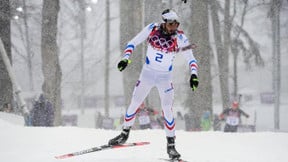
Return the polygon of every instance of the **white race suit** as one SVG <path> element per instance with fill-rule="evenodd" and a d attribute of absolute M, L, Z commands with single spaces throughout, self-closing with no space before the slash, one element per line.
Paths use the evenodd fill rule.
<path fill-rule="evenodd" d="M 152 23 L 148 25 L 130 41 L 128 43 L 124 52 L 123 59 L 129 59 L 130 55 L 132 54 L 135 47 L 146 40 L 148 45 L 146 55 L 146 60 L 142 70 L 139 78 L 134 89 L 132 97 L 131 102 L 126 112 L 124 120 L 123 127 L 131 127 L 134 123 L 137 109 L 141 104 L 147 96 L 151 89 L 155 86 L 157 87 L 160 96 L 162 109 L 164 118 L 165 131 L 167 137 L 175 137 L 175 123 L 172 110 L 173 103 L 174 97 L 174 90 L 172 82 L 172 66 L 175 56 L 181 54 L 177 53 L 177 49 L 187 46 L 190 44 L 187 38 L 184 34 L 183 31 L 177 30 L 175 34 L 171 36 L 164 35 L 161 29 L 161 24 L 156 23 Z M 181 53 L 186 59 L 190 68 L 191 74 L 197 74 L 197 62 L 193 54 L 192 49 L 190 49 L 181 52 Z"/>

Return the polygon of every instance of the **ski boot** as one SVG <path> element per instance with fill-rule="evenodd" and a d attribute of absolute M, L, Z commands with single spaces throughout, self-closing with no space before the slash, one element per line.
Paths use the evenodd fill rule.
<path fill-rule="evenodd" d="M 180 155 L 181 156 L 177 151 L 175 148 L 175 141 L 174 137 L 167 137 L 167 152 L 169 156 L 169 158 L 174 159 L 180 159 Z"/>
<path fill-rule="evenodd" d="M 116 136 L 116 137 L 109 140 L 108 144 L 111 145 L 117 145 L 124 144 L 127 140 L 129 136 L 130 128 L 130 127 L 126 128 L 123 128 L 123 129 L 120 135 Z"/>

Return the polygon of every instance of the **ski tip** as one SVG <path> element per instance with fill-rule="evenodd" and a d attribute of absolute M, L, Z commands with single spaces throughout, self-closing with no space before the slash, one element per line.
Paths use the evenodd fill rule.
<path fill-rule="evenodd" d="M 176 159 L 176 162 L 188 162 L 188 161 L 181 159 Z"/>
<path fill-rule="evenodd" d="M 151 143 L 149 142 L 137 142 L 134 144 L 139 145 L 146 145 Z"/>
<path fill-rule="evenodd" d="M 66 155 L 55 156 L 56 159 L 63 159 L 68 158 L 73 156 L 73 154 L 64 154 Z"/>
<path fill-rule="evenodd" d="M 181 159 L 179 159 L 178 162 L 188 162 L 188 161 Z"/>

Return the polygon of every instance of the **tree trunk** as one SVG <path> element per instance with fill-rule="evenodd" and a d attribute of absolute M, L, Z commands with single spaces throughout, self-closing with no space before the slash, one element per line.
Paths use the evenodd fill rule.
<path fill-rule="evenodd" d="M 217 58 L 218 62 L 219 72 L 220 85 L 221 91 L 222 101 L 223 109 L 229 107 L 230 98 L 229 95 L 229 85 L 228 78 L 229 74 L 228 63 L 228 57 L 226 52 L 225 54 L 224 46 L 222 40 L 221 34 L 220 23 L 218 15 L 218 11 L 216 1 L 212 0 L 210 0 L 211 9 L 212 25 L 213 23 L 214 36 L 216 47 Z"/>
<path fill-rule="evenodd" d="M 280 16 L 281 0 L 272 0 L 271 3 L 271 12 L 272 34 L 272 38 L 273 58 L 273 83 L 274 99 L 275 103 L 274 104 L 274 129 L 279 131 L 280 127 L 280 100 L 281 78 L 280 73 L 281 75 L 281 68 L 280 70 L 281 65 L 280 44 Z"/>
<path fill-rule="evenodd" d="M 80 64 L 81 84 L 80 102 L 79 104 L 81 111 L 81 112 L 83 115 L 85 110 L 84 106 L 85 88 L 85 64 L 84 60 L 85 48 L 84 48 L 86 36 L 86 22 L 85 5 L 85 1 L 79 0 L 78 0 L 79 10 L 79 15 L 78 20 L 77 18 L 79 24 L 80 30 L 80 55 Z"/>
<path fill-rule="evenodd" d="M 12 63 L 11 58 L 12 58 L 11 54 L 11 50 L 10 23 L 10 7 L 9 0 L 1 0 L 0 7 L 0 36 L 3 42 L 4 46 L 4 47 L 9 58 L 11 63 Z M 0 57 L 0 106 L 1 108 L 4 103 L 11 103 L 13 100 L 13 87 L 6 68 L 2 59 L 2 57 Z"/>
<path fill-rule="evenodd" d="M 161 8 L 162 2 L 162 1 L 149 0 L 145 0 L 145 4 L 144 8 L 145 13 L 143 13 L 145 16 L 143 25 L 148 25 L 148 24 L 153 22 L 157 22 L 161 21 L 160 17 L 162 10 L 158 10 Z M 158 91 L 156 87 L 153 87 L 147 97 L 145 105 L 149 107 L 157 108 L 162 111 L 161 106 L 160 97 Z M 145 56 L 145 48 L 143 51 L 143 56 Z"/>
<path fill-rule="evenodd" d="M 140 0 L 121 0 L 120 3 L 120 32 L 121 30 L 120 37 L 120 46 L 123 52 L 129 40 L 131 40 L 137 33 L 141 31 L 143 26 L 142 23 L 142 10 L 143 12 L 142 5 L 142 1 Z M 138 79 L 140 74 L 143 62 L 143 54 L 142 45 L 139 45 L 134 51 L 130 58 L 132 61 L 132 63 L 128 65 L 128 66 L 123 72 L 124 93 L 126 106 L 127 104 L 129 106 L 132 95 L 133 90 Z M 121 53 L 121 58 L 123 55 L 123 53 Z"/>
<path fill-rule="evenodd" d="M 224 51 L 223 55 L 224 60 L 221 60 L 224 62 L 222 62 L 224 67 L 225 73 L 227 73 L 228 74 L 224 76 L 227 78 L 224 78 L 225 82 L 229 83 L 229 55 L 230 51 L 231 37 L 231 25 L 230 8 L 230 0 L 225 0 L 225 4 L 224 19 Z M 236 99 L 237 94 L 236 89 L 234 92 L 234 96 Z M 223 104 L 226 105 L 227 103 Z M 230 95 L 229 92 L 228 95 Z M 227 100 L 224 101 L 227 102 Z M 236 75 L 238 74 L 233 74 Z M 228 88 L 228 85 L 227 86 Z"/>
<path fill-rule="evenodd" d="M 105 97 L 104 96 L 105 104 L 105 116 L 108 117 L 109 117 L 109 111 L 110 103 L 109 105 L 110 99 L 109 89 L 110 75 L 110 69 L 109 71 L 110 65 L 110 0 L 106 0 L 106 26 L 105 31 L 106 29 L 106 38 L 105 47 L 106 51 L 105 58 L 105 86 L 104 90 L 105 89 L 104 93 Z"/>
<path fill-rule="evenodd" d="M 237 48 L 236 42 L 235 44 L 234 42 L 232 46 L 231 44 L 231 52 L 233 55 L 233 84 L 234 82 L 233 87 L 233 96 L 235 100 L 237 98 L 238 90 L 238 64 L 237 60 L 238 62 L 238 58 L 239 50 Z M 240 102 L 239 100 L 238 102 Z"/>
<path fill-rule="evenodd" d="M 27 21 L 28 21 L 28 16 L 27 9 L 26 0 L 23 0 L 23 17 L 25 32 L 26 49 L 27 55 L 27 65 L 28 69 L 29 85 L 29 90 L 32 91 L 34 90 L 34 83 L 32 60 L 32 52 L 30 39 L 29 28 Z"/>
<path fill-rule="evenodd" d="M 210 53 L 209 41 L 208 16 L 208 0 L 193 0 L 191 5 L 192 15 L 192 20 L 191 18 L 192 26 L 192 33 L 189 37 L 190 41 L 194 40 L 192 41 L 198 46 L 193 52 L 195 57 L 196 57 L 199 69 L 198 68 L 199 86 L 196 91 L 192 92 L 191 88 L 188 88 L 187 84 L 188 96 L 185 105 L 194 116 L 196 116 L 196 123 L 195 127 L 196 129 L 200 128 L 200 123 L 201 117 L 204 111 L 208 111 L 212 114 L 212 95 L 211 76 Z M 198 18 L 201 17 L 201 19 Z"/>
<path fill-rule="evenodd" d="M 61 125 L 61 82 L 62 74 L 60 66 L 58 54 L 57 39 L 57 25 L 58 13 L 60 8 L 59 4 L 59 0 L 43 0 L 42 19 L 42 33 L 41 31 L 42 37 L 41 42 L 42 64 L 42 69 L 44 78 L 44 82 L 42 88 L 44 95 L 52 104 L 55 112 L 55 116 L 54 123 L 56 125 Z"/>

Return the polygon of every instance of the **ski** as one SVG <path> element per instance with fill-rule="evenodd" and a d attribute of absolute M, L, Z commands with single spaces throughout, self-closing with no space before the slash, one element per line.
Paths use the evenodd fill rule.
<path fill-rule="evenodd" d="M 159 158 L 160 160 L 170 162 L 188 162 L 188 161 L 181 159 L 169 159 L 163 158 Z"/>
<path fill-rule="evenodd" d="M 64 159 L 72 157 L 81 155 L 94 152 L 104 150 L 110 149 L 123 148 L 135 146 L 140 146 L 150 144 L 150 142 L 136 142 L 132 143 L 128 143 L 119 145 L 108 145 L 108 144 L 95 147 L 94 147 L 87 149 L 75 152 L 65 154 L 57 156 L 54 157 L 57 159 Z"/>

